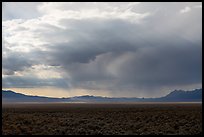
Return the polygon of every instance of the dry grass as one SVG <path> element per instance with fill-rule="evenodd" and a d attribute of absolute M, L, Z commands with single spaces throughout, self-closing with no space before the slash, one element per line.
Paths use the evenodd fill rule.
<path fill-rule="evenodd" d="M 2 113 L 2 135 L 19 135 L 23 134 L 30 135 L 101 135 L 143 135 L 141 134 L 150 135 L 166 134 L 187 135 L 202 135 L 202 104 L 131 104 L 26 104 L 21 104 L 17 105 L 9 105 L 3 106 Z"/>

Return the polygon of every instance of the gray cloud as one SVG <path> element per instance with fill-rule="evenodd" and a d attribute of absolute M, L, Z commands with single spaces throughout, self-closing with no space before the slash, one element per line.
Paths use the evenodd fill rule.
<path fill-rule="evenodd" d="M 154 86 L 167 86 L 199 83 L 201 80 L 202 66 L 202 58 L 201 47 L 195 45 L 191 46 L 185 46 L 179 45 L 180 47 L 176 46 L 168 47 L 144 49 L 136 54 L 129 54 L 130 58 L 123 63 L 122 65 L 118 66 L 118 73 L 121 80 L 125 83 L 132 83 L 136 86 L 143 86 L 150 89 Z"/>
<path fill-rule="evenodd" d="M 160 86 L 167 87 L 200 83 L 201 81 L 202 65 L 201 61 L 202 61 L 201 45 L 196 42 L 192 42 L 181 37 L 175 36 L 170 34 L 158 37 L 150 34 L 143 28 L 138 28 L 139 26 L 133 26 L 121 23 L 119 26 L 106 29 L 99 31 L 95 30 L 92 34 L 91 27 L 86 34 L 89 36 L 89 40 L 83 37 L 77 37 L 76 35 L 74 42 L 56 46 L 56 48 L 52 48 L 53 52 L 49 52 L 53 58 L 52 61 L 56 61 L 59 65 L 63 67 L 65 72 L 67 72 L 71 78 L 72 85 L 79 87 L 90 89 L 100 89 L 120 91 L 121 89 L 135 92 L 141 89 L 146 89 L 147 94 L 152 89 L 157 90 Z M 113 63 L 116 59 L 120 62 L 120 61 L 124 57 L 128 58 L 117 66 L 112 65 L 113 72 L 109 71 L 108 66 Z M 81 28 L 80 34 L 86 33 Z M 84 28 L 86 28 L 85 22 L 82 22 Z M 135 39 L 130 39 L 133 37 L 126 37 L 128 36 L 134 36 Z M 130 26 L 133 31 L 128 31 Z M 80 28 L 80 23 L 76 24 Z M 90 21 L 88 24 L 92 26 Z M 105 25 L 109 26 L 109 22 Z M 95 28 L 101 28 L 99 26 Z M 143 35 L 139 34 L 143 33 Z M 153 92 L 149 94 L 153 94 Z"/>
<path fill-rule="evenodd" d="M 28 88 L 45 87 L 52 87 L 65 88 L 69 88 L 69 86 L 68 82 L 63 79 L 58 78 L 42 79 L 34 77 L 28 76 L 8 76 L 3 78 L 2 79 L 2 87 L 7 88 L 14 88 L 12 87 L 19 88 Z"/>
<path fill-rule="evenodd" d="M 32 34 L 39 37 L 38 39 L 48 44 L 41 44 L 40 48 L 31 51 L 23 55 L 19 53 L 13 52 L 5 57 L 3 57 L 3 69 L 7 71 L 3 72 L 8 75 L 14 75 L 14 71 L 22 71 L 33 66 L 42 64 L 49 66 L 59 67 L 62 79 L 53 79 L 43 80 L 41 84 L 37 82 L 42 80 L 38 78 L 29 78 L 9 77 L 4 80 L 4 86 L 13 86 L 17 87 L 30 86 L 55 86 L 67 88 L 80 88 L 90 90 L 106 90 L 113 94 L 117 94 L 126 95 L 123 93 L 138 95 L 144 95 L 148 96 L 161 94 L 163 88 L 171 90 L 177 87 L 183 87 L 191 85 L 201 85 L 202 65 L 202 14 L 200 9 L 193 8 L 197 3 L 190 4 L 172 3 L 168 5 L 159 3 L 141 3 L 140 6 L 134 6 L 130 9 L 137 13 L 151 12 L 150 16 L 143 19 L 138 23 L 118 18 L 90 18 L 74 19 L 65 17 L 57 21 L 58 26 L 52 24 L 42 23 L 38 22 L 40 27 L 33 28 Z M 180 10 L 187 6 L 191 6 L 192 10 L 185 14 L 180 14 Z M 22 84 L 17 84 L 21 81 Z"/>
<path fill-rule="evenodd" d="M 20 18 L 21 20 L 22 18 L 29 19 L 37 17 L 41 14 L 37 11 L 36 6 L 40 4 L 39 2 L 32 2 L 28 3 L 18 2 L 14 3 L 10 2 L 3 2 L 2 5 L 2 10 L 3 8 L 2 15 L 2 19 L 4 20 L 15 19 L 13 18 L 18 19 Z"/>
<path fill-rule="evenodd" d="M 7 52 L 7 56 L 5 56 L 7 57 L 3 56 L 3 60 L 2 64 L 3 72 L 5 75 L 14 75 L 14 72 L 17 71 L 22 71 L 26 69 L 27 68 L 31 67 L 33 62 L 28 60 L 24 55 L 21 54 L 23 53 L 11 52 L 12 53 Z"/>

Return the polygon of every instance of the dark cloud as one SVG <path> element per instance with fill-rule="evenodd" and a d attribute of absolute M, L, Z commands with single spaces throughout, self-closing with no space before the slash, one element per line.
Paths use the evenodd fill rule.
<path fill-rule="evenodd" d="M 189 5 L 181 4 L 177 5 L 174 3 L 168 5 L 148 3 L 131 9 L 136 12 L 141 11 L 141 13 L 148 11 L 151 13 L 149 17 L 137 22 L 122 19 L 106 18 L 95 18 L 69 19 L 63 18 L 58 21 L 59 26 L 42 23 L 40 27 L 35 28 L 32 32 L 47 44 L 42 44 L 42 48 L 33 50 L 26 54 L 22 54 L 14 52 L 3 57 L 3 64 L 4 74 L 13 75 L 15 71 L 22 71 L 35 65 L 44 65 L 58 67 L 60 68 L 62 77 L 61 79 L 53 79 L 43 80 L 38 78 L 8 77 L 4 80 L 4 86 L 27 87 L 44 86 L 42 85 L 70 88 L 79 88 L 91 90 L 108 90 L 113 94 L 125 92 L 138 93 L 145 95 L 160 94 L 162 88 L 172 89 L 175 87 L 183 87 L 196 84 L 201 84 L 202 80 L 201 76 L 202 74 L 202 23 L 201 12 L 196 9 L 192 9 L 195 4 Z M 191 6 L 192 10 L 187 14 L 180 14 L 180 10 L 186 6 Z M 174 10 L 171 10 L 173 5 Z"/>
<path fill-rule="evenodd" d="M 148 93 L 152 89 L 158 89 L 159 86 L 167 87 L 200 83 L 202 70 L 201 72 L 202 59 L 201 46 L 197 42 L 193 42 L 180 37 L 169 34 L 158 37 L 158 36 L 151 35 L 143 28 L 138 28 L 140 25 L 131 26 L 130 24 L 120 22 L 119 25 L 108 27 L 111 23 L 116 24 L 114 21 L 106 23 L 108 29 L 104 28 L 100 31 L 100 24 L 94 32 L 90 27 L 87 31 L 89 38 L 80 36 L 75 38 L 72 42 L 65 44 L 55 46 L 49 54 L 52 58 L 51 60 L 58 63 L 70 77 L 70 81 L 72 85 L 77 87 L 98 90 L 96 89 L 115 90 L 128 89 L 134 92 L 134 90 L 138 90 L 138 87 L 145 89 Z M 82 29 L 87 27 L 83 21 L 81 24 L 77 24 L 78 29 L 82 27 L 81 31 L 76 30 L 81 34 L 85 33 Z M 97 25 L 97 23 L 90 22 L 86 25 Z M 116 59 L 120 64 L 113 66 Z M 110 71 L 109 67 L 112 63 L 112 70 Z M 124 57 L 126 61 L 119 61 L 123 60 Z M 132 31 L 129 31 L 130 27 Z M 126 37 L 131 36 L 133 37 Z"/>
<path fill-rule="evenodd" d="M 7 55 L 5 56 L 3 56 L 2 66 L 3 72 L 3 74 L 8 75 L 14 75 L 14 72 L 17 71 L 22 71 L 26 69 L 27 68 L 31 67 L 33 62 L 28 60 L 22 53 L 12 52 L 7 52 Z"/>
<path fill-rule="evenodd" d="M 45 87 L 50 87 L 67 88 L 68 90 L 69 86 L 68 82 L 63 79 L 57 78 L 42 79 L 34 77 L 28 76 L 30 77 L 26 76 L 7 76 L 3 78 L 2 79 L 2 87 L 7 88 L 14 88 L 12 87 L 19 88 L 28 88 Z"/>
<path fill-rule="evenodd" d="M 131 53 L 129 59 L 121 65 L 116 69 L 122 82 L 119 84 L 131 83 L 135 85 L 135 87 L 142 86 L 150 89 L 155 86 L 163 86 L 184 85 L 193 84 L 201 82 L 202 78 L 201 79 L 202 69 L 202 58 L 201 47 L 196 45 L 192 45 L 186 46 L 178 45 L 180 46 L 173 46 L 157 48 L 144 49 L 135 54 Z"/>

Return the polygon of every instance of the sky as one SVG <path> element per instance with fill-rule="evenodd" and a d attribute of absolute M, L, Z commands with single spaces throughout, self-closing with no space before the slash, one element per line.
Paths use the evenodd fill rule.
<path fill-rule="evenodd" d="M 114 97 L 158 97 L 163 96 L 176 89 L 189 90 L 202 87 L 202 2 L 143 2 L 83 2 L 49 3 L 33 2 L 3 2 L 2 7 L 2 89 L 9 89 L 21 93 L 32 95 L 38 95 L 52 97 L 67 97 L 85 95 L 92 95 Z"/>

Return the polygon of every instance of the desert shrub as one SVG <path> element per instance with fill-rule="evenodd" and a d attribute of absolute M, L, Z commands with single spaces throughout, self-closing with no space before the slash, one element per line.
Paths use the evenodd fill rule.
<path fill-rule="evenodd" d="M 173 107 L 175 106 L 167 107 L 161 107 L 149 107 L 145 108 L 133 107 L 125 108 L 127 107 L 109 108 L 91 108 L 87 109 L 83 108 L 79 109 L 74 108 L 68 109 L 50 109 L 40 110 L 34 109 L 30 110 L 24 109 L 8 109 L 10 110 L 5 109 L 2 114 L 2 134 L 4 135 L 13 134 L 18 135 L 22 134 L 43 135 L 99 135 L 137 135 L 141 134 L 148 135 L 160 135 L 158 134 L 167 135 L 180 135 L 198 135 L 202 134 L 202 111 L 201 107 Z"/>

